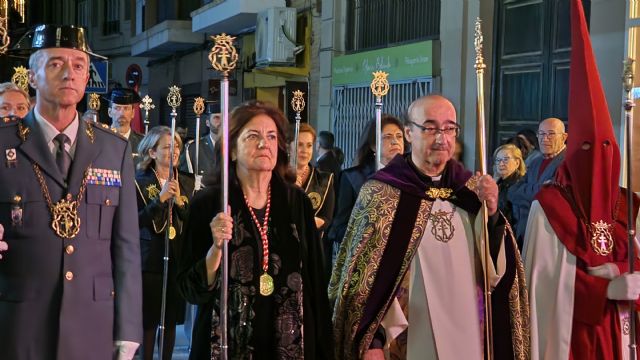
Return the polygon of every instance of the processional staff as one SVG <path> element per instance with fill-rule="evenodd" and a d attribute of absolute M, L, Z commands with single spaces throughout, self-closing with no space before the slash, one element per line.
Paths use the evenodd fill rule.
<path fill-rule="evenodd" d="M 17 66 L 19 67 L 14 67 L 14 73 L 12 76 L 11 81 L 17 86 L 23 90 L 28 94 L 29 90 L 28 79 L 28 69 L 22 66 Z"/>
<path fill-rule="evenodd" d="M 370 88 L 373 94 L 376 98 L 375 108 L 376 122 L 376 170 L 381 169 L 382 151 L 382 138 L 381 140 L 382 126 L 381 122 L 382 116 L 382 97 L 386 96 L 390 87 L 387 79 L 388 73 L 381 71 L 373 72 L 374 78 L 371 83 Z"/>
<path fill-rule="evenodd" d="M 476 54 L 475 65 L 477 84 L 477 129 L 478 151 L 480 159 L 480 171 L 483 176 L 487 174 L 486 135 L 484 101 L 484 71 L 486 67 L 484 63 L 482 51 L 483 49 L 483 37 L 481 27 L 481 20 L 477 18 L 475 24 L 475 32 L 474 43 Z M 488 211 L 486 201 L 483 201 L 481 210 L 483 217 L 483 222 L 481 238 L 481 242 L 483 262 L 484 303 L 485 345 L 486 353 L 489 360 L 493 359 L 493 342 L 492 319 L 491 292 L 491 286 L 489 270 L 491 259 L 489 248 L 489 241 L 487 225 L 488 219 Z"/>
<path fill-rule="evenodd" d="M 634 75 L 633 71 L 634 59 L 629 58 L 624 61 L 623 82 L 623 88 L 625 92 L 625 100 L 624 105 L 626 125 L 625 140 L 625 156 L 627 199 L 627 222 L 628 244 L 628 257 L 629 273 L 634 273 L 634 265 L 637 258 L 635 242 L 635 221 L 633 211 L 633 194 L 632 187 L 633 183 L 632 178 L 633 130 L 634 126 L 632 109 L 635 105 L 633 100 L 632 93 L 634 82 Z M 629 301 L 629 318 L 630 322 L 629 349 L 629 358 L 633 360 L 637 359 L 636 328 L 636 315 L 635 301 Z"/>
<path fill-rule="evenodd" d="M 92 115 L 93 120 L 94 122 L 98 122 L 98 112 L 100 108 L 100 96 L 96 93 L 90 93 L 89 95 L 89 99 L 88 106 L 90 109 L 94 111 Z"/>
<path fill-rule="evenodd" d="M 298 160 L 297 162 L 298 144 L 299 134 L 301 118 L 301 113 L 304 109 L 306 104 L 303 97 L 304 93 L 298 89 L 293 92 L 293 97 L 291 103 L 292 109 L 296 112 L 295 121 L 296 119 L 294 138 L 294 144 L 292 152 L 292 164 L 293 168 L 297 173 L 297 168 Z"/>
<path fill-rule="evenodd" d="M 200 133 L 200 127 L 201 115 L 204 111 L 204 107 L 205 99 L 201 97 L 194 98 L 193 110 L 196 115 L 195 143 L 195 161 L 194 174 L 196 178 L 196 182 L 199 184 L 198 178 L 199 174 L 199 155 Z M 199 189 L 199 186 L 195 187 Z"/>
<path fill-rule="evenodd" d="M 148 94 L 144 96 L 140 105 L 139 104 L 140 108 L 145 110 L 145 120 L 144 118 L 145 135 L 148 131 L 149 123 L 149 112 L 150 110 L 155 108 L 155 105 L 152 104 L 153 100 L 150 98 Z"/>
<path fill-rule="evenodd" d="M 229 82 L 228 77 L 230 72 L 233 71 L 238 60 L 238 55 L 233 44 L 234 37 L 228 35 L 223 33 L 223 34 L 210 37 L 214 40 L 214 45 L 209 55 L 209 59 L 214 69 L 222 74 L 221 87 L 221 97 L 222 133 L 221 156 L 222 164 L 221 168 L 222 198 L 222 209 L 226 215 L 231 215 L 228 208 L 229 198 L 229 150 L 228 146 L 229 130 Z M 228 320 L 228 249 L 227 242 L 223 241 L 222 249 L 221 270 L 220 322 L 221 359 L 226 360 L 228 347 L 228 328 L 227 324 Z"/>
<path fill-rule="evenodd" d="M 172 223 L 172 210 L 175 198 L 171 197 L 168 201 L 167 225 L 165 234 L 163 264 L 163 277 L 162 292 L 161 313 L 159 329 L 159 359 L 163 359 L 163 355 L 165 336 L 165 319 L 168 276 L 169 254 L 169 241 L 174 239 L 176 235 L 176 230 Z M 177 115 L 176 108 L 180 106 L 181 100 L 180 88 L 174 85 L 169 88 L 169 93 L 167 97 L 167 102 L 172 109 L 171 116 L 171 130 L 170 153 L 170 157 L 169 176 L 167 181 L 172 181 L 176 175 L 174 171 L 173 161 L 175 152 L 175 137 L 176 119 Z"/>

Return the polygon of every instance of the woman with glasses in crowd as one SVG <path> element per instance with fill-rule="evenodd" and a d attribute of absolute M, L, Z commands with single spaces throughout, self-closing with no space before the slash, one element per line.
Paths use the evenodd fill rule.
<path fill-rule="evenodd" d="M 360 189 L 369 176 L 375 172 L 376 151 L 376 121 L 373 119 L 368 122 L 361 135 L 354 166 L 343 171 L 340 176 L 334 220 L 329 233 L 329 238 L 333 245 L 332 256 L 334 260 L 344 236 L 351 213 L 359 193 Z M 405 146 L 404 133 L 404 126 L 400 120 L 390 114 L 383 114 L 381 121 L 382 129 L 382 147 L 381 162 L 383 167 L 397 155 L 403 155 Z"/>
<path fill-rule="evenodd" d="M 179 136 L 175 134 L 173 159 L 171 159 L 171 130 L 165 126 L 156 126 L 148 131 L 138 146 L 138 153 L 142 155 L 136 175 L 137 198 L 138 202 L 143 281 L 143 317 L 144 335 L 142 347 L 143 359 L 152 360 L 153 356 L 156 333 L 160 324 L 163 276 L 163 260 L 165 249 L 165 236 L 169 236 L 169 263 L 167 281 L 163 359 L 171 359 L 175 340 L 175 327 L 184 321 L 186 305 L 178 292 L 176 282 L 178 248 L 184 232 L 184 225 L 189 213 L 189 198 L 193 191 L 193 179 L 176 171 L 182 142 Z M 169 178 L 170 166 L 174 167 L 173 178 Z"/>
<path fill-rule="evenodd" d="M 494 162 L 494 176 L 498 185 L 499 191 L 498 206 L 500 210 L 512 226 L 516 226 L 512 215 L 512 205 L 508 198 L 508 194 L 512 186 L 522 179 L 526 172 L 525 162 L 522 156 L 521 150 L 514 144 L 504 144 L 496 149 L 493 154 Z M 518 242 L 518 247 L 521 248 L 522 244 Z"/>
<path fill-rule="evenodd" d="M 230 359 L 332 359 L 332 334 L 328 301 L 323 271 L 322 252 L 314 220 L 314 211 L 306 194 L 294 184 L 288 163 L 286 136 L 286 119 L 280 110 L 269 104 L 259 101 L 250 101 L 234 109 L 231 113 L 229 127 L 229 216 L 221 210 L 221 185 L 219 180 L 197 193 L 191 205 L 191 214 L 178 279 L 181 292 L 190 303 L 199 305 L 194 330 L 190 360 L 208 360 L 220 357 L 220 312 L 221 260 L 223 243 L 227 241 L 229 253 L 228 328 L 228 354 Z"/>

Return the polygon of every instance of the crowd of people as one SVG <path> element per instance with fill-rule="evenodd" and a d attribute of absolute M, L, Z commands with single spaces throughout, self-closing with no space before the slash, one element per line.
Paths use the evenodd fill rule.
<path fill-rule="evenodd" d="M 569 359 L 624 359 L 629 338 L 629 302 L 640 296 L 640 274 L 628 272 L 627 207 L 638 217 L 638 198 L 628 205 L 625 188 L 619 188 L 620 154 L 599 82 L 586 83 L 597 75 L 580 4 L 572 0 L 573 41 L 569 136 L 561 118 L 544 118 L 535 132 L 525 128 L 496 148 L 492 156 L 493 174 L 474 173 L 463 165 L 459 122 L 454 104 L 444 96 L 432 94 L 415 99 L 401 118 L 384 113 L 378 135 L 374 118 L 363 128 L 353 166 L 343 170 L 344 156 L 331 133 L 303 123 L 295 137 L 281 109 L 256 99 L 235 107 L 229 115 L 229 207 L 223 208 L 220 115 L 212 113 L 207 122 L 208 132 L 194 143 L 160 125 L 138 135 L 130 126 L 140 96 L 131 89 L 116 88 L 108 95 L 111 127 L 82 118 L 75 108 L 84 95 L 91 53 L 78 27 L 44 25 L 36 29 L 30 61 L 30 84 L 37 94 L 34 103 L 23 90 L 11 84 L 0 84 L 0 144 L 6 155 L 6 167 L 0 167 L 0 354 L 1 359 L 133 359 L 152 359 L 162 332 L 163 359 L 171 359 L 178 324 L 185 323 L 191 339 L 190 360 L 218 359 L 225 350 L 231 359 L 486 359 Z M 222 248 L 228 247 L 228 328 L 221 328 Z M 381 138 L 380 163 L 376 161 L 376 139 Z"/>

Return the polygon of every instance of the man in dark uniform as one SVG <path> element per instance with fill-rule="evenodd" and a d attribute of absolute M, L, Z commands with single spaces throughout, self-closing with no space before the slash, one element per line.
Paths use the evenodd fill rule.
<path fill-rule="evenodd" d="M 141 98 L 134 90 L 126 88 L 116 88 L 111 91 L 109 99 L 110 103 L 108 110 L 109 117 L 112 119 L 111 127 L 128 140 L 130 144 L 134 162 L 137 163 L 138 157 L 138 146 L 144 135 L 135 132 L 131 127 L 131 121 L 133 120 L 135 112 L 135 106 L 141 102 Z"/>
<path fill-rule="evenodd" d="M 141 278 L 138 221 L 133 169 L 130 146 L 126 139 L 99 124 L 80 120 L 75 106 L 83 97 L 89 74 L 89 55 L 93 55 L 87 45 L 83 29 L 71 26 L 39 25 L 17 44 L 17 49 L 34 51 L 29 60 L 29 83 L 36 91 L 37 105 L 23 120 L 0 122 L 0 153 L 6 156 L 0 167 L 0 251 L 4 249 L 0 265 L 0 356 L 4 359 L 66 359 L 131 359 L 142 339 Z"/>
<path fill-rule="evenodd" d="M 185 150 L 181 154 L 179 167 L 180 171 L 187 173 L 194 174 L 197 166 L 198 173 L 195 177 L 195 190 L 199 190 L 201 186 L 201 180 L 203 176 L 212 174 L 215 168 L 217 161 L 214 150 L 215 146 L 215 141 L 221 121 L 221 113 L 212 113 L 206 121 L 206 124 L 209 129 L 209 133 L 207 135 L 200 137 L 198 153 L 200 153 L 196 162 L 196 145 L 194 140 L 188 141 L 185 146 Z"/>

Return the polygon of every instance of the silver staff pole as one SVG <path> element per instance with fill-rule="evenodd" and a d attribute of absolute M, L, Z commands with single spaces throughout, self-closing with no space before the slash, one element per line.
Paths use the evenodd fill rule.
<path fill-rule="evenodd" d="M 382 154 L 382 123 L 381 125 L 382 117 L 382 97 L 386 96 L 389 90 L 389 84 L 387 79 L 388 73 L 381 71 L 373 72 L 374 78 L 370 86 L 371 91 L 376 98 L 375 106 L 376 124 L 376 170 L 379 170 L 381 166 Z"/>
<path fill-rule="evenodd" d="M 176 231 L 172 224 L 172 210 L 175 198 L 171 197 L 168 201 L 168 206 L 167 225 L 165 234 L 163 264 L 163 274 L 161 312 L 159 331 L 159 359 L 163 359 L 165 335 L 165 319 L 168 276 L 169 252 L 170 240 L 174 239 L 176 235 Z M 181 100 L 180 89 L 176 86 L 171 86 L 167 100 L 168 104 L 172 107 L 171 118 L 170 164 L 168 181 L 172 181 L 176 175 L 174 171 L 174 166 L 173 162 L 175 150 L 175 135 L 176 119 L 177 115 L 176 108 L 180 106 Z"/>
<path fill-rule="evenodd" d="M 144 129 L 145 135 L 148 131 L 149 125 L 149 112 L 150 110 L 155 108 L 155 105 L 152 104 L 153 100 L 150 98 L 148 94 L 142 99 L 142 103 L 138 106 L 140 106 L 140 108 L 145 110 Z"/>
<path fill-rule="evenodd" d="M 201 97 L 197 97 L 194 102 L 193 109 L 196 116 L 195 142 L 195 155 L 194 176 L 197 178 L 199 175 L 199 156 L 200 134 L 200 127 L 201 115 L 204 111 L 204 105 L 205 99 Z M 187 156 L 190 154 L 184 154 Z"/>
<path fill-rule="evenodd" d="M 483 49 L 483 37 L 481 27 L 481 20 L 477 18 L 475 24 L 475 35 L 474 42 L 476 54 L 475 67 L 477 79 L 477 128 L 478 150 L 480 161 L 480 171 L 482 175 L 487 175 L 486 135 L 484 101 L 484 71 L 486 67 L 484 63 L 482 51 Z M 492 260 L 490 255 L 488 231 L 487 225 L 488 219 L 488 211 L 486 202 L 483 200 L 481 209 L 484 218 L 481 237 L 482 250 L 484 261 L 484 274 L 483 278 L 484 288 L 484 299 L 485 347 L 488 360 L 493 360 L 493 343 L 492 320 L 491 285 L 489 274 L 490 265 Z"/>
<path fill-rule="evenodd" d="M 89 99 L 88 106 L 93 112 L 92 117 L 94 122 L 98 122 L 98 114 L 100 107 L 100 96 L 96 93 L 90 93 L 89 95 Z M 136 151 L 133 148 L 132 151 Z"/>
<path fill-rule="evenodd" d="M 633 215 L 632 166 L 632 161 L 633 129 L 634 125 L 632 112 L 634 105 L 633 98 L 631 92 L 633 88 L 634 80 L 634 75 L 633 70 L 634 60 L 629 58 L 624 61 L 623 82 L 623 88 L 625 92 L 625 100 L 624 105 L 626 125 L 625 140 L 625 151 L 627 210 L 628 253 L 628 257 L 629 273 L 634 273 L 634 267 L 636 258 L 635 243 L 635 220 Z M 637 359 L 636 328 L 636 314 L 635 301 L 629 301 L 630 336 L 629 343 L 629 358 L 633 360 Z"/>
<path fill-rule="evenodd" d="M 238 55 L 233 44 L 234 37 L 224 34 L 211 36 L 215 43 L 209 55 L 209 59 L 214 69 L 222 74 L 221 87 L 222 141 L 221 148 L 222 152 L 221 156 L 222 164 L 222 208 L 226 215 L 231 215 L 228 208 L 229 200 L 229 149 L 228 145 L 229 141 L 229 82 L 228 77 L 230 72 L 234 70 L 238 59 Z M 221 284 L 220 307 L 220 333 L 221 359 L 226 360 L 228 357 L 228 283 L 228 249 L 227 242 L 223 240 L 222 251 L 222 257 L 220 267 Z"/>
<path fill-rule="evenodd" d="M 300 127 L 301 117 L 301 113 L 305 107 L 304 93 L 298 89 L 293 92 L 293 97 L 291 103 L 292 109 L 296 112 L 295 121 L 296 119 L 295 128 L 294 139 L 294 143 L 292 151 L 292 161 L 291 161 L 293 169 L 297 172 L 297 167 L 298 161 L 297 157 L 298 149 L 298 143 Z"/>

